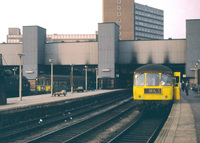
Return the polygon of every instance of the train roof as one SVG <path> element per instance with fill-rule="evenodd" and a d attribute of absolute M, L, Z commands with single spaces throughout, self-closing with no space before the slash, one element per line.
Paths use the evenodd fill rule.
<path fill-rule="evenodd" d="M 149 65 L 145 65 L 140 67 L 135 70 L 135 72 L 159 72 L 172 73 L 172 70 L 168 67 L 163 65 L 155 64 L 147 64 Z"/>

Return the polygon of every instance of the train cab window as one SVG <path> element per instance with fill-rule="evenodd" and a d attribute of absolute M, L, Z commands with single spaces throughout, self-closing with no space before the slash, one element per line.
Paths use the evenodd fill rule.
<path fill-rule="evenodd" d="M 145 75 L 143 74 L 136 74 L 134 78 L 134 85 L 137 86 L 144 86 L 145 84 Z"/>
<path fill-rule="evenodd" d="M 167 74 L 162 74 L 161 77 L 161 85 L 164 86 L 172 86 L 172 79 L 171 75 Z"/>
<path fill-rule="evenodd" d="M 155 74 L 151 73 L 153 74 L 147 74 L 146 77 L 146 85 L 149 86 L 159 86 L 159 74 Z"/>
<path fill-rule="evenodd" d="M 40 81 L 40 85 L 45 85 L 45 80 L 44 79 L 40 79 L 39 83 Z"/>

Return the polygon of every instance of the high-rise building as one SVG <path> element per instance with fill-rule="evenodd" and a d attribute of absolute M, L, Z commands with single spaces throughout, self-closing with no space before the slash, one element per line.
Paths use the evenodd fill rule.
<path fill-rule="evenodd" d="M 164 19 L 163 14 L 163 10 L 161 10 L 144 5 L 134 3 L 134 0 L 103 0 L 103 12 L 102 16 L 103 18 L 103 22 L 115 22 L 119 27 L 120 40 L 146 40 L 163 39 L 164 32 L 163 19 Z"/>
<path fill-rule="evenodd" d="M 115 22 L 119 27 L 120 40 L 134 40 L 134 0 L 103 0 L 103 11 L 102 20 L 104 23 L 109 22 Z"/>
<path fill-rule="evenodd" d="M 161 39 L 165 38 L 163 37 L 164 33 L 164 29 L 163 22 L 164 24 L 163 10 L 161 10 L 147 6 L 148 5 L 143 5 L 136 3 L 134 5 L 135 22 L 134 25 L 135 32 L 134 33 L 135 40 L 148 40 Z"/>

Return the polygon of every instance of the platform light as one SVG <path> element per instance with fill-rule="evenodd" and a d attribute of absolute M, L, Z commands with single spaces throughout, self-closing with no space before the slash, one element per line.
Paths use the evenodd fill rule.
<path fill-rule="evenodd" d="M 85 66 L 85 90 L 87 93 L 87 70 L 88 66 Z"/>
<path fill-rule="evenodd" d="M 51 97 L 53 97 L 53 67 L 54 59 L 49 59 L 49 61 L 51 64 Z"/>
<path fill-rule="evenodd" d="M 19 99 L 21 102 L 22 98 L 22 73 L 21 69 L 22 61 L 22 57 L 25 55 L 23 53 L 19 53 L 17 54 L 19 57 Z"/>
<path fill-rule="evenodd" d="M 70 73 L 71 81 L 70 79 L 71 83 L 71 94 L 73 94 L 73 66 L 75 65 L 71 64 L 70 63 L 71 67 L 71 75 Z"/>
<path fill-rule="evenodd" d="M 96 72 L 96 90 L 98 90 L 98 68 L 95 68 Z"/>

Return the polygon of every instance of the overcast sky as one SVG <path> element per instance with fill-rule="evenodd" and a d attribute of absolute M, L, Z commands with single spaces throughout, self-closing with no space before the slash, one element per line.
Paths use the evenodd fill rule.
<path fill-rule="evenodd" d="M 6 36 L 8 33 L 8 27 L 16 27 L 20 28 L 22 33 L 22 27 L 24 26 L 37 25 L 47 29 L 47 34 L 94 34 L 98 29 L 98 23 L 102 23 L 102 0 L 50 0 L 46 1 L 42 0 L 0 0 L 0 19 L 1 17 L 0 26 L 0 43 L 6 42 Z M 200 19 L 200 0 L 135 0 L 135 2 L 146 5 L 163 10 L 164 10 L 164 38 L 166 39 L 170 37 L 176 39 L 185 38 L 185 29 L 186 31 L 185 23 L 186 19 Z"/>

